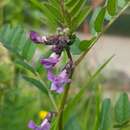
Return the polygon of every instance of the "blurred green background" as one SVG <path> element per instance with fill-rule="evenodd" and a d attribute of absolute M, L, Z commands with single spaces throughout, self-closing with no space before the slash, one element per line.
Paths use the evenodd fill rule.
<path fill-rule="evenodd" d="M 75 123 L 79 125 L 82 129 L 92 130 L 93 117 L 96 112 L 95 106 L 97 105 L 95 99 L 99 98 L 99 103 L 105 97 L 109 97 L 113 99 L 113 104 L 115 103 L 117 94 L 122 91 L 126 91 L 129 92 L 130 84 L 130 60 L 129 56 L 130 40 L 130 11 L 128 10 L 118 19 L 108 31 L 94 48 L 90 52 L 86 58 L 78 68 L 74 77 L 73 82 L 70 93 L 70 100 L 73 96 L 73 93 L 77 93 L 80 87 L 85 86 L 89 78 L 100 64 L 102 64 L 106 58 L 110 57 L 113 53 L 116 55 L 112 62 L 104 70 L 88 87 L 82 99 L 82 102 L 79 103 L 77 108 L 74 111 L 73 115 L 68 122 L 72 125 L 73 129 Z M 16 66 L 13 61 L 14 61 L 14 57 L 0 44 L 0 130 L 28 130 L 27 126 L 29 119 L 39 120 L 37 115 L 40 110 L 53 110 L 49 106 L 49 102 L 45 95 L 31 84 L 25 81 L 20 74 L 19 69 L 20 66 Z M 5 24 L 9 23 L 13 25 L 23 25 L 25 28 L 41 30 L 41 26 L 46 31 L 46 27 L 43 22 L 44 18 L 42 12 L 37 11 L 35 7 L 27 0 L 0 0 L 0 25 L 1 27 Z M 80 37 L 84 39 L 90 36 L 88 26 L 85 21 L 84 23 L 80 28 L 78 33 Z M 43 78 L 46 80 L 46 71 L 42 67 L 41 69 Z M 22 73 L 25 74 L 32 75 L 28 72 L 23 71 Z M 58 103 L 59 101 L 58 96 L 54 95 Z M 71 122 L 71 118 L 75 118 L 76 119 Z M 66 124 L 66 129 L 68 130 L 72 127 L 68 128 Z M 93 116 L 88 116 L 92 114 Z M 92 117 L 88 119 L 87 117 Z M 44 54 L 44 47 L 43 52 Z M 89 108 L 86 107 L 89 106 Z"/>

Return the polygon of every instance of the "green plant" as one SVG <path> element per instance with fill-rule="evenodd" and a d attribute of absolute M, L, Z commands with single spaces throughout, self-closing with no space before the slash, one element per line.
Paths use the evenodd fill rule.
<path fill-rule="evenodd" d="M 30 0 L 31 3 L 40 11 L 44 14 L 44 23 L 54 32 L 59 31 L 52 36 L 42 37 L 38 33 L 32 32 L 30 36 L 33 41 L 37 43 L 41 43 L 47 45 L 55 45 L 53 52 L 57 54 L 59 59 L 62 53 L 68 56 L 69 61 L 64 68 L 66 72 L 69 67 L 69 74 L 62 79 L 66 84 L 65 89 L 63 95 L 56 95 L 50 91 L 50 82 L 46 81 L 46 77 L 42 78 L 43 76 L 39 70 L 40 65 L 32 66 L 31 61 L 33 57 L 36 50 L 36 44 L 33 44 L 27 37 L 24 29 L 20 27 L 3 26 L 0 32 L 0 39 L 3 44 L 6 48 L 12 52 L 13 56 L 15 62 L 23 67 L 22 72 L 24 79 L 35 85 L 38 88 L 47 96 L 52 104 L 51 110 L 48 110 L 50 113 L 55 115 L 54 119 L 51 123 L 51 129 L 53 130 L 74 129 L 78 130 L 83 129 L 106 130 L 112 129 L 113 127 L 122 129 L 124 127 L 129 126 L 129 119 L 130 117 L 129 112 L 129 108 L 130 104 L 126 93 L 122 94 L 117 103 L 115 109 L 115 119 L 112 118 L 111 111 L 111 103 L 110 99 L 105 99 L 102 103 L 101 99 L 100 84 L 95 82 L 94 92 L 95 91 L 94 95 L 87 97 L 85 95 L 86 90 L 88 86 L 93 86 L 92 82 L 101 71 L 109 62 L 113 58 L 111 57 L 92 75 L 90 77 L 87 84 L 81 88 L 77 94 L 75 94 L 73 98 L 68 101 L 68 97 L 71 84 L 70 79 L 72 79 L 74 73 L 76 68 L 81 62 L 89 51 L 95 44 L 98 40 L 104 33 L 115 21 L 130 5 L 130 1 L 128 0 L 124 1 L 124 5 L 120 7 L 118 1 L 112 0 L 108 0 L 101 6 L 95 9 L 94 9 L 84 0 L 77 0 L 75 3 L 75 0 L 50 0 L 46 2 L 41 3 L 36 0 Z M 75 32 L 85 19 L 88 15 L 92 16 L 90 21 L 91 25 L 92 38 L 88 40 L 80 40 Z M 56 63 L 57 57 L 54 63 L 48 64 L 44 58 L 43 63 L 48 72 L 48 66 L 54 67 Z M 89 127 L 84 126 L 90 121 L 94 125 Z M 53 84 L 58 82 L 52 80 L 52 74 L 49 78 Z M 76 54 L 80 56 L 74 61 L 73 57 Z M 58 48 L 60 43 L 61 50 L 57 52 L 57 46 Z M 81 100 L 85 100 L 83 104 L 79 104 Z M 94 120 L 91 116 L 91 112 L 93 112 Z M 84 116 L 78 113 L 83 111 Z M 72 114 L 72 110 L 76 110 L 76 112 Z M 45 120 L 50 120 L 50 117 L 46 117 L 48 118 Z M 80 122 L 84 118 L 84 123 Z M 103 23 L 107 20 L 107 24 Z M 58 38 L 58 46 L 56 43 Z M 95 105 L 95 109 L 91 107 Z M 48 57 L 49 62 L 52 62 Z M 83 125 L 80 127 L 80 123 Z M 57 79 L 59 80 L 59 76 Z M 83 107 L 88 106 L 85 108 Z M 110 122 L 113 121 L 114 123 Z M 63 64 L 60 65 L 63 66 Z"/>

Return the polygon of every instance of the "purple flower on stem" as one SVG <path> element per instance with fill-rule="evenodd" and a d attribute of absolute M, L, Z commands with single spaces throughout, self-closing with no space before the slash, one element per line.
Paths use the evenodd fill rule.
<path fill-rule="evenodd" d="M 43 43 L 47 40 L 45 36 L 41 36 L 37 33 L 33 31 L 31 31 L 29 35 L 31 40 L 36 43 Z"/>
<path fill-rule="evenodd" d="M 72 81 L 70 80 L 66 70 L 65 68 L 60 74 L 56 76 L 57 75 L 52 75 L 54 74 L 50 71 L 48 71 L 48 79 L 52 82 L 51 86 L 51 90 L 57 92 L 58 93 L 62 93 L 64 90 L 64 86 L 67 82 L 68 83 Z"/>
<path fill-rule="evenodd" d="M 54 53 L 52 54 L 51 55 L 49 58 L 42 58 L 41 60 L 41 64 L 43 64 L 45 68 L 49 70 L 50 69 L 51 69 L 58 63 L 59 59 L 59 55 L 58 55 Z"/>
<path fill-rule="evenodd" d="M 50 130 L 50 124 L 47 118 L 45 118 L 41 124 L 42 125 L 37 126 L 39 125 L 37 125 L 32 121 L 29 122 L 28 127 L 29 128 L 33 130 Z"/>

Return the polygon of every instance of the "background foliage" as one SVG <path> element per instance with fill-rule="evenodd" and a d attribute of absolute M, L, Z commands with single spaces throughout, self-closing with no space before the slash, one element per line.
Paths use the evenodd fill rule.
<path fill-rule="evenodd" d="M 96 8 L 92 9 L 89 1 L 81 0 L 65 0 L 64 7 L 66 8 L 63 8 L 58 0 L 54 0 L 42 1 L 41 0 L 42 4 L 37 0 L 22 1 L 18 0 L 7 0 L 5 1 L 1 1 L 0 11 L 1 9 L 1 17 L 0 40 L 2 45 L 0 52 L 0 114 L 0 130 L 10 130 L 8 129 L 17 130 L 26 130 L 28 121 L 32 118 L 39 121 L 37 115 L 38 111 L 43 110 L 53 111 L 52 105 L 49 99 L 51 95 L 55 100 L 58 105 L 62 95 L 57 95 L 50 93 L 49 88 L 50 84 L 46 78 L 46 72 L 42 66 L 40 65 L 38 60 L 41 55 L 48 56 L 50 53 L 46 48 L 40 45 L 37 46 L 31 42 L 28 38 L 27 33 L 30 28 L 36 28 L 40 27 L 45 28 L 49 26 L 51 31 L 55 32 L 58 26 L 64 27 L 70 29 L 70 34 L 76 31 L 86 18 L 89 15 L 89 22 L 92 38 L 87 40 L 81 40 L 77 37 L 72 46 L 71 51 L 76 58 L 83 53 L 87 53 L 100 37 L 104 32 L 124 11 L 129 5 L 128 0 L 114 1 L 116 0 L 108 0 L 103 4 Z M 65 130 L 104 130 L 121 129 L 129 126 L 130 112 L 130 102 L 127 94 L 123 92 L 119 97 L 116 102 L 112 103 L 110 99 L 102 99 L 102 87 L 100 83 L 100 73 L 105 66 L 111 61 L 112 57 L 111 57 L 103 63 L 96 71 L 86 76 L 86 81 L 83 83 L 79 81 L 79 84 L 82 84 L 82 88 L 78 87 L 74 88 L 74 84 L 72 84 L 71 95 L 68 100 L 68 104 L 65 109 L 64 120 Z M 54 120 L 52 127 L 52 129 L 55 129 L 56 125 Z M 66 56 L 64 55 L 64 63 L 66 60 Z"/>

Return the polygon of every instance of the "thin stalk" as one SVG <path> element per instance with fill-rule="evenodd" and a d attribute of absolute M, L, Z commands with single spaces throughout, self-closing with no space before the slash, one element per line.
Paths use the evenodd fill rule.
<path fill-rule="evenodd" d="M 94 41 L 93 44 L 89 49 L 88 51 L 88 49 L 79 57 L 75 63 L 76 66 L 79 65 L 84 58 L 88 52 L 95 44 L 100 38 L 104 33 L 105 32 L 110 28 L 108 27 L 112 27 L 111 26 L 122 14 L 130 5 L 130 1 L 122 10 L 121 8 L 121 11 L 109 22 L 102 32 L 99 33 L 97 37 Z"/>
<path fill-rule="evenodd" d="M 49 91 L 48 94 L 48 95 L 52 104 L 55 109 L 55 110 L 58 114 L 58 108 L 52 95 Z"/>
<path fill-rule="evenodd" d="M 58 124 L 58 128 L 59 130 L 63 130 L 64 129 L 63 124 L 63 117 L 64 109 L 67 99 L 68 96 L 71 83 L 72 82 L 68 83 L 65 87 L 64 95 L 63 95 L 60 106 L 59 111 L 59 115 Z M 70 52 L 69 48 L 66 48 L 66 51 L 69 59 L 72 63 L 73 65 L 73 61 L 72 56 Z M 72 69 L 72 70 L 69 78 L 72 79 L 73 74 L 74 70 L 73 66 Z"/>
<path fill-rule="evenodd" d="M 63 117 L 64 109 L 67 99 L 68 96 L 71 83 L 67 84 L 65 87 L 65 91 L 63 96 L 61 102 L 59 110 L 59 114 L 58 125 L 58 130 L 63 130 L 64 129 L 63 126 Z M 72 78 L 74 70 L 74 68 L 71 74 L 70 78 Z"/>
<path fill-rule="evenodd" d="M 37 75 L 38 80 L 39 78 L 39 82 L 40 80 L 45 87 L 48 93 L 48 95 L 49 99 L 53 106 L 56 112 L 58 112 L 58 108 L 54 99 L 51 93 L 47 87 L 46 83 L 44 82 L 43 81 L 38 73 L 36 73 Z"/>

